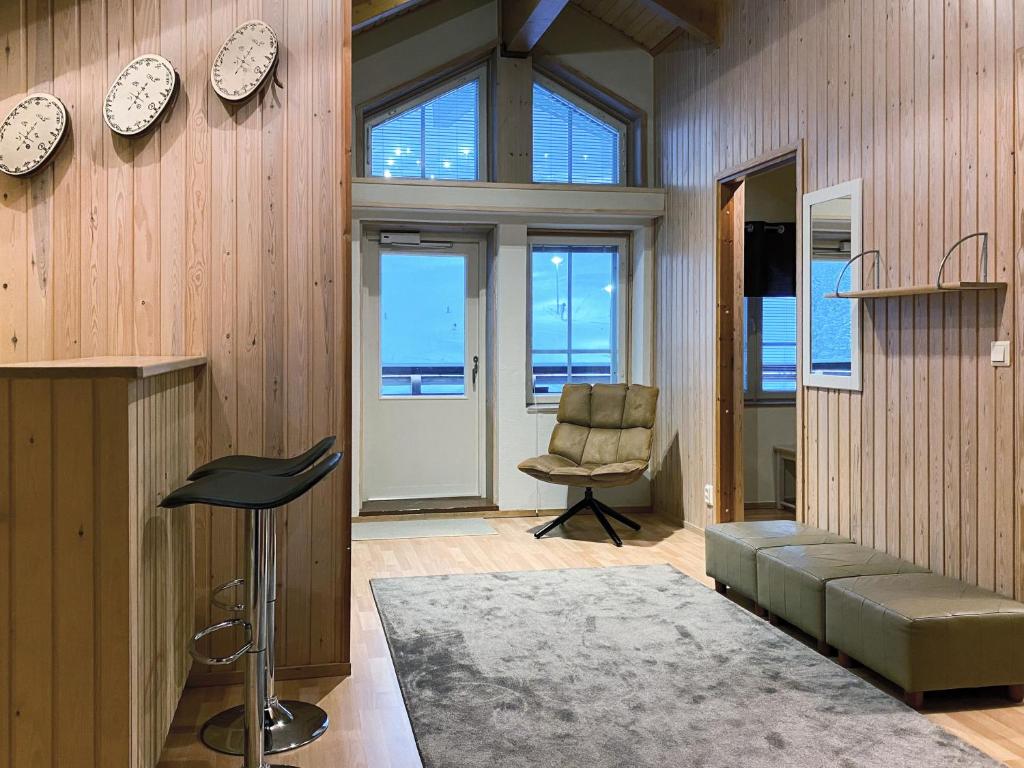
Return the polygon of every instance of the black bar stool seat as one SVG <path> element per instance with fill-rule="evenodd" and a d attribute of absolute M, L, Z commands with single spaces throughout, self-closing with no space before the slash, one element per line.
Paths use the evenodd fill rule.
<path fill-rule="evenodd" d="M 335 444 L 336 436 L 330 436 L 321 440 L 308 450 L 297 456 L 289 458 L 273 458 L 240 454 L 221 457 L 199 467 L 188 476 L 188 480 L 196 480 L 214 472 L 227 471 L 253 472 L 271 475 L 286 476 L 295 475 L 306 470 L 322 457 Z"/>
<path fill-rule="evenodd" d="M 244 471 L 219 471 L 202 477 L 168 494 L 160 503 L 160 507 L 173 508 L 194 504 L 199 504 L 240 509 L 271 509 L 283 506 L 303 495 L 334 469 L 341 460 L 341 453 L 334 453 L 315 466 L 300 474 L 291 476 L 269 475 Z"/>
<path fill-rule="evenodd" d="M 336 468 L 342 457 L 340 453 L 334 453 L 299 474 L 284 476 L 230 470 L 214 471 L 171 492 L 160 503 L 160 507 L 175 508 L 196 504 L 245 510 L 247 574 L 236 582 L 245 587 L 245 600 L 229 610 L 244 613 L 244 617 L 219 622 L 198 632 L 193 638 L 190 653 L 200 663 L 223 665 L 244 659 L 243 705 L 217 715 L 225 721 L 214 729 L 227 741 L 216 750 L 243 755 L 243 768 L 288 768 L 265 763 L 264 757 L 267 753 L 292 749 L 319 737 L 328 727 L 328 715 L 316 705 L 278 700 L 273 694 L 274 605 L 276 597 L 275 510 L 304 495 Z M 233 653 L 222 657 L 209 657 L 199 652 L 195 643 L 223 629 L 242 628 L 247 641 Z"/>

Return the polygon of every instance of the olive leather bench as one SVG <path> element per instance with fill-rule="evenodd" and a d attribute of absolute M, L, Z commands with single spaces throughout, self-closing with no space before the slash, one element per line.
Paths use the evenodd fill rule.
<path fill-rule="evenodd" d="M 927 572 L 927 569 L 870 548 L 851 543 L 824 543 L 812 545 L 791 545 L 759 549 L 756 554 L 757 590 L 757 603 L 768 612 L 769 619 L 774 624 L 779 617 L 817 640 L 819 652 L 829 655 L 831 650 L 826 642 L 826 613 L 832 607 L 826 604 L 825 587 L 832 580 L 859 576 Z"/>
<path fill-rule="evenodd" d="M 758 551 L 767 548 L 794 545 L 805 545 L 851 543 L 850 539 L 793 521 L 774 520 L 770 521 L 727 523 L 708 526 L 705 531 L 706 574 L 714 579 L 716 591 L 724 595 L 727 587 L 758 603 L 756 556 Z M 760 615 L 764 612 L 754 605 Z"/>
<path fill-rule="evenodd" d="M 839 663 L 848 666 L 852 658 L 903 688 L 905 702 L 916 709 L 922 705 L 924 692 L 960 688 L 1006 686 L 1009 697 L 1016 702 L 1024 701 L 1024 604 L 981 588 L 932 573 L 906 573 L 898 575 L 878 575 L 830 580 L 825 587 L 825 634 L 827 642 L 839 651 Z"/>

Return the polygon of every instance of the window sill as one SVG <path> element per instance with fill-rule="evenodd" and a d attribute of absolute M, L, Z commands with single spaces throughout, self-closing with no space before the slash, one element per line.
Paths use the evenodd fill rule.
<path fill-rule="evenodd" d="M 749 408 L 795 407 L 796 403 L 796 399 L 795 398 L 763 399 L 744 398 L 744 407 Z"/>

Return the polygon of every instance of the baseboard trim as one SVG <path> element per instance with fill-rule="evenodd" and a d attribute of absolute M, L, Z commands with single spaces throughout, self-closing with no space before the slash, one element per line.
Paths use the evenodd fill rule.
<path fill-rule="evenodd" d="M 283 667 L 276 667 L 275 672 L 275 678 L 283 680 L 308 679 L 330 677 L 346 677 L 351 675 L 351 662 Z M 186 687 L 199 687 L 222 686 L 241 684 L 243 680 L 242 671 L 221 671 L 203 672 L 198 670 L 198 665 L 194 665 L 186 683 Z"/>

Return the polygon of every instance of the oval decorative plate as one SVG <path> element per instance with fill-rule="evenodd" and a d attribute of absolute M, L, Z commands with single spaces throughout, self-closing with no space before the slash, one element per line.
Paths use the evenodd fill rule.
<path fill-rule="evenodd" d="M 178 86 L 178 76 L 170 62 L 162 57 L 154 54 L 145 54 L 135 59 L 125 67 L 111 85 L 103 104 L 103 119 L 112 131 L 124 136 L 134 136 L 144 132 L 155 124 L 174 99 Z"/>
<path fill-rule="evenodd" d="M 66 133 L 67 121 L 66 109 L 59 99 L 47 93 L 34 93 L 21 100 L 8 114 L 0 126 L 0 171 L 13 176 L 25 176 L 40 168 L 55 153 Z"/>
<path fill-rule="evenodd" d="M 278 56 L 278 39 L 273 29 L 261 20 L 250 20 L 237 27 L 224 43 L 214 60 L 211 70 L 211 84 L 216 93 L 225 100 L 236 102 L 243 101 L 257 92 L 275 69 Z"/>

